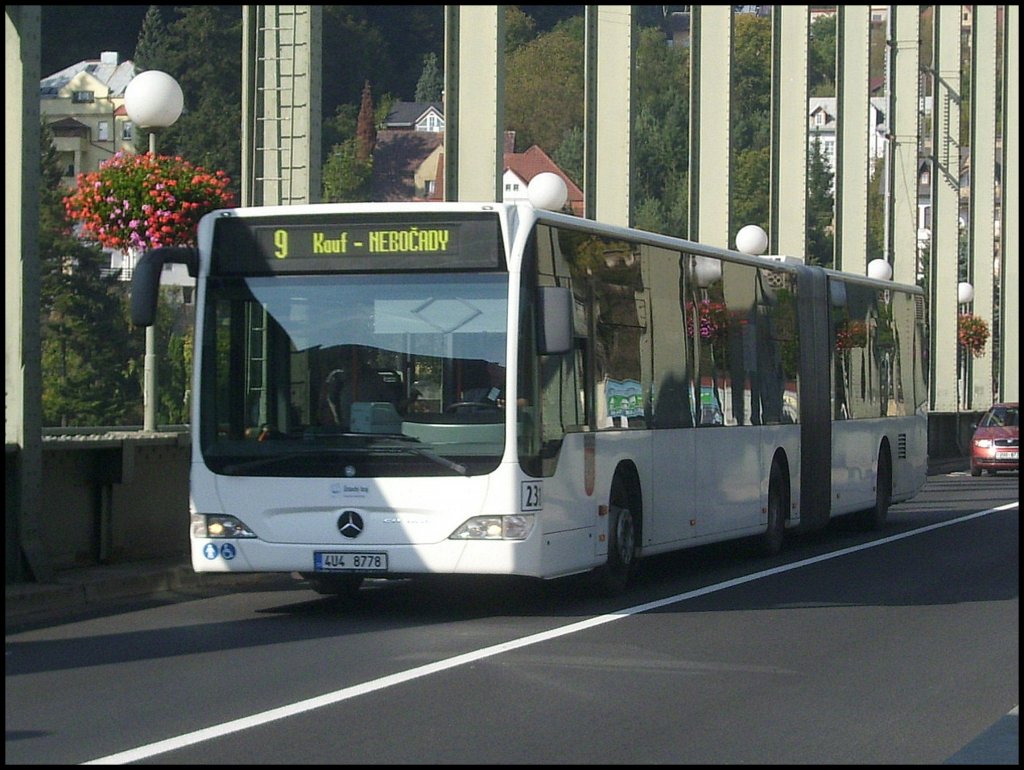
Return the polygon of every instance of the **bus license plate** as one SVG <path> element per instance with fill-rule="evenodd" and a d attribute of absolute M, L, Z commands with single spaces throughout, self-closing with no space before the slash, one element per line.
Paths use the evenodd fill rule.
<path fill-rule="evenodd" d="M 1017 460 L 1019 456 L 1017 451 L 1004 451 L 1002 452 L 996 452 L 996 459 L 1010 459 Z"/>
<path fill-rule="evenodd" d="M 346 571 L 377 572 L 386 572 L 388 568 L 388 560 L 387 553 L 321 552 L 314 552 L 314 571 L 319 572 Z"/>

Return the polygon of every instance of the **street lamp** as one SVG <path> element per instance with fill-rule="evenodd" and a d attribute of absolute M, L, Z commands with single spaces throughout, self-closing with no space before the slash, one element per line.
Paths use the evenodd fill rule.
<path fill-rule="evenodd" d="M 891 279 L 893 274 L 892 268 L 887 260 L 881 258 L 877 258 L 870 261 L 867 266 L 867 275 L 872 278 L 887 281 Z"/>
<path fill-rule="evenodd" d="M 125 109 L 133 123 L 141 128 L 149 128 L 149 154 L 156 156 L 156 138 L 152 129 L 171 126 L 179 117 L 183 108 L 183 94 L 180 86 L 175 79 L 166 73 L 158 70 L 149 70 L 135 76 L 125 90 Z M 144 431 L 156 431 L 156 394 L 157 390 L 156 347 L 156 323 L 146 327 L 144 367 Z"/>

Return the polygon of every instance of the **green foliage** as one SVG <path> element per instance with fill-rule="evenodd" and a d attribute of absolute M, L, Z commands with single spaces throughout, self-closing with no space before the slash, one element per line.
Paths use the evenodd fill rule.
<path fill-rule="evenodd" d="M 167 26 L 165 41 L 161 44 L 155 31 L 146 42 L 147 58 L 151 56 L 150 68 L 165 71 L 177 80 L 184 94 L 185 109 L 174 125 L 157 131 L 157 147 L 161 153 L 179 155 L 196 164 L 209 168 L 223 169 L 232 180 L 231 190 L 239 198 L 241 174 L 241 6 L 175 6 L 176 19 Z"/>
<path fill-rule="evenodd" d="M 634 221 L 639 228 L 684 237 L 687 233 L 689 118 L 689 52 L 687 48 L 667 46 L 660 28 L 641 29 L 637 48 L 636 105 L 634 123 L 635 206 Z"/>
<path fill-rule="evenodd" d="M 813 143 L 808 170 L 807 227 L 807 244 L 806 263 L 826 267 L 832 267 L 834 259 L 834 235 L 833 228 L 835 203 L 832 188 L 834 175 L 823 153 L 820 142 L 816 137 Z"/>
<path fill-rule="evenodd" d="M 866 240 L 866 252 L 869 260 L 878 257 L 884 256 L 885 246 L 885 204 L 884 197 L 885 175 L 885 158 L 878 158 L 873 161 L 870 181 L 868 187 L 867 207 L 868 213 Z"/>
<path fill-rule="evenodd" d="M 575 126 L 567 132 L 558 148 L 551 155 L 552 159 L 578 186 L 582 186 L 584 158 L 584 138 L 582 126 Z"/>
<path fill-rule="evenodd" d="M 525 148 L 536 144 L 549 153 L 558 147 L 572 129 L 583 125 L 583 35 L 584 29 L 582 17 L 575 17 L 559 24 L 552 31 L 518 47 L 506 59 L 505 100 L 506 128 L 517 133 L 517 147 Z"/>
<path fill-rule="evenodd" d="M 166 48 L 168 41 L 166 26 L 159 6 L 151 4 L 145 15 L 136 45 L 135 52 L 132 58 L 137 72 L 141 72 L 160 68 L 167 58 Z"/>
<path fill-rule="evenodd" d="M 98 247 L 85 245 L 75 237 L 64 210 L 60 168 L 50 129 L 44 125 L 41 132 L 40 232 L 39 237 L 41 280 L 40 306 L 41 312 L 40 342 L 42 383 L 42 422 L 48 426 L 117 425 L 141 415 L 141 390 L 129 364 L 133 347 L 127 326 L 123 321 L 123 293 L 116 279 L 103 273 L 107 257 Z"/>
<path fill-rule="evenodd" d="M 737 149 L 734 164 L 732 187 L 733 203 L 732 207 L 730 233 L 735 233 L 742 227 L 748 224 L 758 224 L 767 231 L 769 227 L 770 215 L 769 202 L 770 194 L 769 187 L 771 158 L 769 146 L 749 149 Z"/>
<path fill-rule="evenodd" d="M 423 63 L 423 69 L 416 87 L 415 102 L 436 102 L 441 100 L 444 84 L 444 74 L 439 66 L 436 54 L 431 52 L 424 56 Z"/>
<path fill-rule="evenodd" d="M 359 160 L 358 141 L 355 137 L 335 146 L 324 167 L 323 176 L 323 202 L 351 202 L 366 201 L 370 199 L 370 188 L 372 169 L 372 158 L 365 160 Z"/>
<path fill-rule="evenodd" d="M 814 97 L 831 97 L 836 95 L 835 67 L 836 59 L 837 15 L 821 15 L 810 25 L 808 47 L 808 95 Z"/>
<path fill-rule="evenodd" d="M 536 21 L 517 6 L 505 6 L 505 50 L 506 56 L 533 39 L 535 35 Z"/>

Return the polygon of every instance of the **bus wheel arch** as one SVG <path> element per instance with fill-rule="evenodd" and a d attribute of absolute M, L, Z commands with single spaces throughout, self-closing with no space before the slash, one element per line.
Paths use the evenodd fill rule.
<path fill-rule="evenodd" d="M 785 533 L 785 527 L 789 512 L 791 496 L 791 485 L 788 460 L 783 449 L 778 449 L 773 457 L 769 479 L 767 507 L 767 524 L 766 529 L 759 542 L 761 552 L 768 557 L 778 554 L 782 549 Z"/>
<path fill-rule="evenodd" d="M 880 444 L 878 454 L 875 484 L 875 502 L 873 506 L 857 513 L 857 522 L 863 528 L 869 530 L 879 530 L 885 525 L 892 496 L 893 479 L 892 456 L 887 437 L 883 437 Z"/>
<path fill-rule="evenodd" d="M 624 462 L 616 469 L 609 492 L 607 556 L 605 564 L 594 570 L 602 592 L 615 596 L 625 590 L 634 570 L 640 548 L 642 525 L 642 498 L 639 476 L 633 463 Z"/>

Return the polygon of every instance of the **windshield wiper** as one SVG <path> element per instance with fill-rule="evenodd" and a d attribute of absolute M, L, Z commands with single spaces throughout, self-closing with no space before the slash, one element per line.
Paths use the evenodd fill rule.
<path fill-rule="evenodd" d="M 370 448 L 382 448 L 386 447 L 409 452 L 428 459 L 461 475 L 468 476 L 468 469 L 463 465 L 453 461 L 425 447 L 408 445 L 411 443 L 420 444 L 420 439 L 402 434 L 387 434 L 381 437 L 401 442 L 401 445 L 397 444 L 383 445 L 375 444 Z"/>
<path fill-rule="evenodd" d="M 347 433 L 336 436 L 385 439 L 387 443 L 380 441 L 367 442 L 360 446 L 306 448 L 299 450 L 281 453 L 273 456 L 235 463 L 224 466 L 223 471 L 228 474 L 235 474 L 298 459 L 310 459 L 327 457 L 332 460 L 354 454 L 365 455 L 376 452 L 381 454 L 398 453 L 410 453 L 424 458 L 464 476 L 468 476 L 468 469 L 463 465 L 453 461 L 425 447 L 412 445 L 420 443 L 419 439 L 401 434 L 359 434 Z"/>

